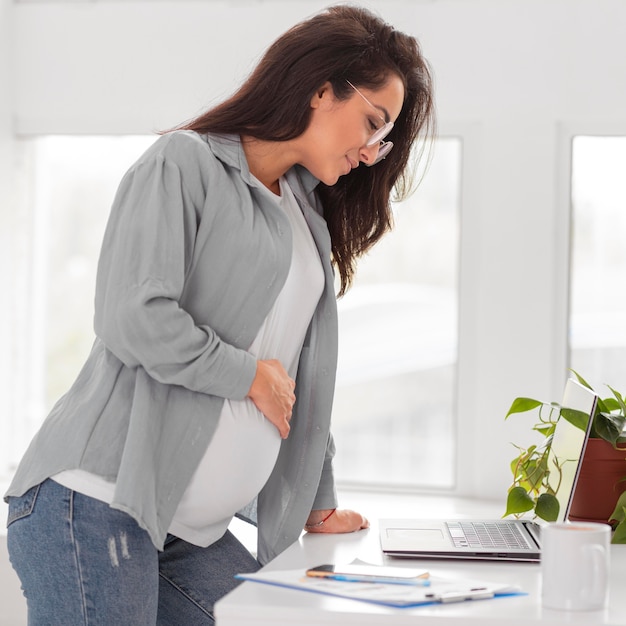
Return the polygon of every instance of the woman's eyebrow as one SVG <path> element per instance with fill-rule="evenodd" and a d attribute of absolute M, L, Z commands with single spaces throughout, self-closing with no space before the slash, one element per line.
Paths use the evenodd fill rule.
<path fill-rule="evenodd" d="M 379 110 L 383 113 L 383 118 L 387 124 L 390 120 L 390 115 L 387 109 L 381 105 L 377 105 L 372 103 L 375 108 Z"/>

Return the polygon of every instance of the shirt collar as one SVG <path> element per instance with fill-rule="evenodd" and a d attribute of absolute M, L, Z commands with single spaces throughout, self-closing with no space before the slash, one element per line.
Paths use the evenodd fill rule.
<path fill-rule="evenodd" d="M 249 185 L 253 184 L 247 161 L 240 137 L 236 135 L 227 135 L 207 134 L 205 138 L 214 155 L 223 162 L 232 167 L 239 169 L 243 180 Z M 307 197 L 313 192 L 319 183 L 319 180 L 315 177 L 305 168 L 297 164 L 287 172 L 286 177 L 297 197 L 300 186 L 303 195 Z M 295 182 L 298 186 L 294 187 Z"/>

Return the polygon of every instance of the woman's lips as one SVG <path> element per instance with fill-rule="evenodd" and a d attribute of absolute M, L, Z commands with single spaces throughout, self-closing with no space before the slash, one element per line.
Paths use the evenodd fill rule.
<path fill-rule="evenodd" d="M 350 168 L 347 173 L 353 169 L 355 169 L 357 166 L 358 168 L 358 162 L 353 161 L 350 157 L 346 156 L 346 161 L 347 159 Z"/>

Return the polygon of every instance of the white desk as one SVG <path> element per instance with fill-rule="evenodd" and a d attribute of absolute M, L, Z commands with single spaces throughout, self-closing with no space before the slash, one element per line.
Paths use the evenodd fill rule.
<path fill-rule="evenodd" d="M 401 564 L 426 568 L 434 575 L 449 577 L 469 578 L 520 585 L 528 595 L 444 605 L 435 605 L 409 609 L 393 609 L 350 600 L 328 597 L 302 591 L 283 589 L 253 582 L 245 582 L 216 604 L 217 626 L 317 626 L 321 625 L 398 626 L 408 625 L 457 626 L 527 626 L 535 624 L 558 625 L 626 625 L 626 545 L 612 546 L 610 604 L 606 611 L 582 612 L 556 611 L 542 608 L 540 598 L 541 575 L 539 564 L 416 560 L 402 560 L 383 558 L 380 551 L 377 528 L 374 521 L 370 530 L 347 535 L 305 535 L 265 568 L 275 570 L 303 568 L 329 562 L 349 562 L 356 558 L 371 562 Z"/>

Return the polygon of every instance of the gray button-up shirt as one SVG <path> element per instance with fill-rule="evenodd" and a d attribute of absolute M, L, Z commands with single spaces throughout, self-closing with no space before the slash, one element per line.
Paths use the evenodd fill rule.
<path fill-rule="evenodd" d="M 74 385 L 57 403 L 28 448 L 6 496 L 21 495 L 32 486 L 63 470 L 81 468 L 117 482 L 112 507 L 128 512 L 149 533 L 155 546 L 161 550 L 174 512 L 214 432 L 224 399 L 244 399 L 256 373 L 256 360 L 247 351 L 285 281 L 291 258 L 291 229 L 287 216 L 253 185 L 239 137 L 203 136 L 187 130 L 162 135 L 125 175 L 114 200 L 103 243 L 96 284 L 94 346 Z M 337 357 L 337 314 L 329 235 L 315 191 L 318 181 L 298 165 L 286 174 L 316 243 L 325 273 L 325 288 L 310 325 L 300 359 L 290 436 L 283 442 L 273 473 L 246 515 L 259 525 L 258 560 L 266 563 L 297 539 L 311 510 L 337 506 L 332 469 L 333 446 L 330 421 Z"/>

